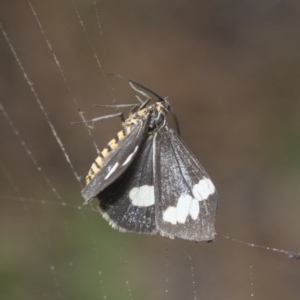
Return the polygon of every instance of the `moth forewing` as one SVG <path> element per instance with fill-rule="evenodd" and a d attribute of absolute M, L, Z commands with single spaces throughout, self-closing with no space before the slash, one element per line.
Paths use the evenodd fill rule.
<path fill-rule="evenodd" d="M 122 140 L 118 141 L 115 139 L 110 142 L 116 140 L 114 150 L 108 145 L 101 153 L 105 154 L 99 159 L 103 160 L 103 165 L 93 177 L 87 186 L 81 191 L 86 203 L 102 191 L 122 175 L 132 162 L 139 151 L 140 144 L 141 144 L 145 137 L 146 132 L 148 128 L 150 119 L 150 113 L 148 113 L 135 120 L 134 124 L 129 126 L 128 130 L 129 132 Z M 93 166 L 97 161 L 98 157 L 93 165 L 92 165 L 91 170 L 93 169 Z"/>
<path fill-rule="evenodd" d="M 177 237 L 197 241 L 213 240 L 216 234 L 214 227 L 215 218 L 218 200 L 218 196 L 214 186 L 205 170 L 190 152 L 174 131 L 166 126 L 160 130 L 155 135 L 154 150 L 154 179 L 156 206 L 156 224 L 161 234 L 172 238 Z"/>

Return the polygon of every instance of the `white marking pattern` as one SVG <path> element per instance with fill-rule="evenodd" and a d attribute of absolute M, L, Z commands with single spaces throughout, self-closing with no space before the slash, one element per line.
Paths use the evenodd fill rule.
<path fill-rule="evenodd" d="M 123 166 L 124 166 L 129 163 L 129 162 L 132 158 L 134 154 L 135 154 L 138 149 L 138 146 L 136 146 L 134 150 L 127 158 L 122 165 Z"/>
<path fill-rule="evenodd" d="M 107 180 L 117 168 L 119 164 L 118 162 L 116 163 L 115 164 L 111 169 L 104 179 Z"/>
<path fill-rule="evenodd" d="M 129 193 L 129 197 L 131 201 L 134 206 L 144 207 L 148 207 L 154 205 L 155 201 L 154 190 L 154 186 L 144 185 L 143 186 L 137 187 L 132 188 Z"/>
<path fill-rule="evenodd" d="M 200 206 L 199 202 L 207 200 L 209 196 L 215 192 L 215 188 L 212 182 L 209 178 L 203 177 L 198 183 L 194 185 L 192 191 L 193 197 L 187 194 L 182 194 L 179 198 L 176 206 L 169 206 L 163 213 L 163 220 L 172 224 L 175 225 L 178 223 L 184 224 L 186 220 L 189 215 L 193 220 L 197 220 L 200 212 Z"/>

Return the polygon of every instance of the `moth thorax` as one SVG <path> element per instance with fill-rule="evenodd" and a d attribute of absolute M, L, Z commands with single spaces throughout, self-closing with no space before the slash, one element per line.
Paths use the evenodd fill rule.
<path fill-rule="evenodd" d="M 152 132 L 159 129 L 164 126 L 165 126 L 166 122 L 166 115 L 167 111 L 165 107 L 161 105 L 160 105 L 153 110 L 149 127 L 149 131 Z"/>

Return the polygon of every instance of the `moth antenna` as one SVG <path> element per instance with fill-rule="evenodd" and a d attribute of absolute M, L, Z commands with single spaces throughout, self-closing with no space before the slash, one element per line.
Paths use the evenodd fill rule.
<path fill-rule="evenodd" d="M 152 94 L 160 100 L 165 103 L 166 101 L 166 99 L 162 97 L 152 90 L 141 84 L 135 81 L 121 75 L 120 74 L 112 73 L 113 74 L 108 74 L 108 76 L 115 76 L 125 80 L 128 81 L 133 89 L 142 94 L 145 96 L 146 95 L 149 97 L 147 94 L 145 94 L 141 91 L 135 88 L 133 85 L 135 85 L 147 91 Z M 170 105 L 170 111 L 173 117 L 178 135 L 180 136 L 180 129 L 178 120 L 173 110 Z M 150 101 L 149 99 L 148 103 Z"/>
<path fill-rule="evenodd" d="M 119 74 L 115 74 L 115 73 L 113 74 L 108 74 L 108 76 L 115 76 L 127 81 L 137 86 L 138 86 L 152 94 L 156 97 L 163 102 L 167 101 L 162 97 L 152 90 L 139 83 L 135 81 L 125 77 Z"/>

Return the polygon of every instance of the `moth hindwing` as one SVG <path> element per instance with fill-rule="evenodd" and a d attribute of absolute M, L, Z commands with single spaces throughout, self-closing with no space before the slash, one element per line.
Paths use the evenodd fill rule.
<path fill-rule="evenodd" d="M 166 120 L 166 114 L 171 109 L 166 99 L 162 98 L 155 94 L 158 98 L 157 103 L 148 106 L 148 102 L 136 107 L 125 122 L 123 128 L 101 153 L 92 166 L 87 177 L 87 186 L 81 191 L 86 203 L 96 196 L 100 203 L 100 210 L 105 218 L 109 221 L 112 226 L 122 231 L 153 234 L 158 232 L 162 235 L 172 238 L 176 237 L 196 241 L 208 241 L 214 239 L 216 233 L 214 227 L 215 218 L 218 204 L 218 196 L 215 188 L 207 173 L 198 161 L 185 145 L 177 133 L 168 127 Z"/>

